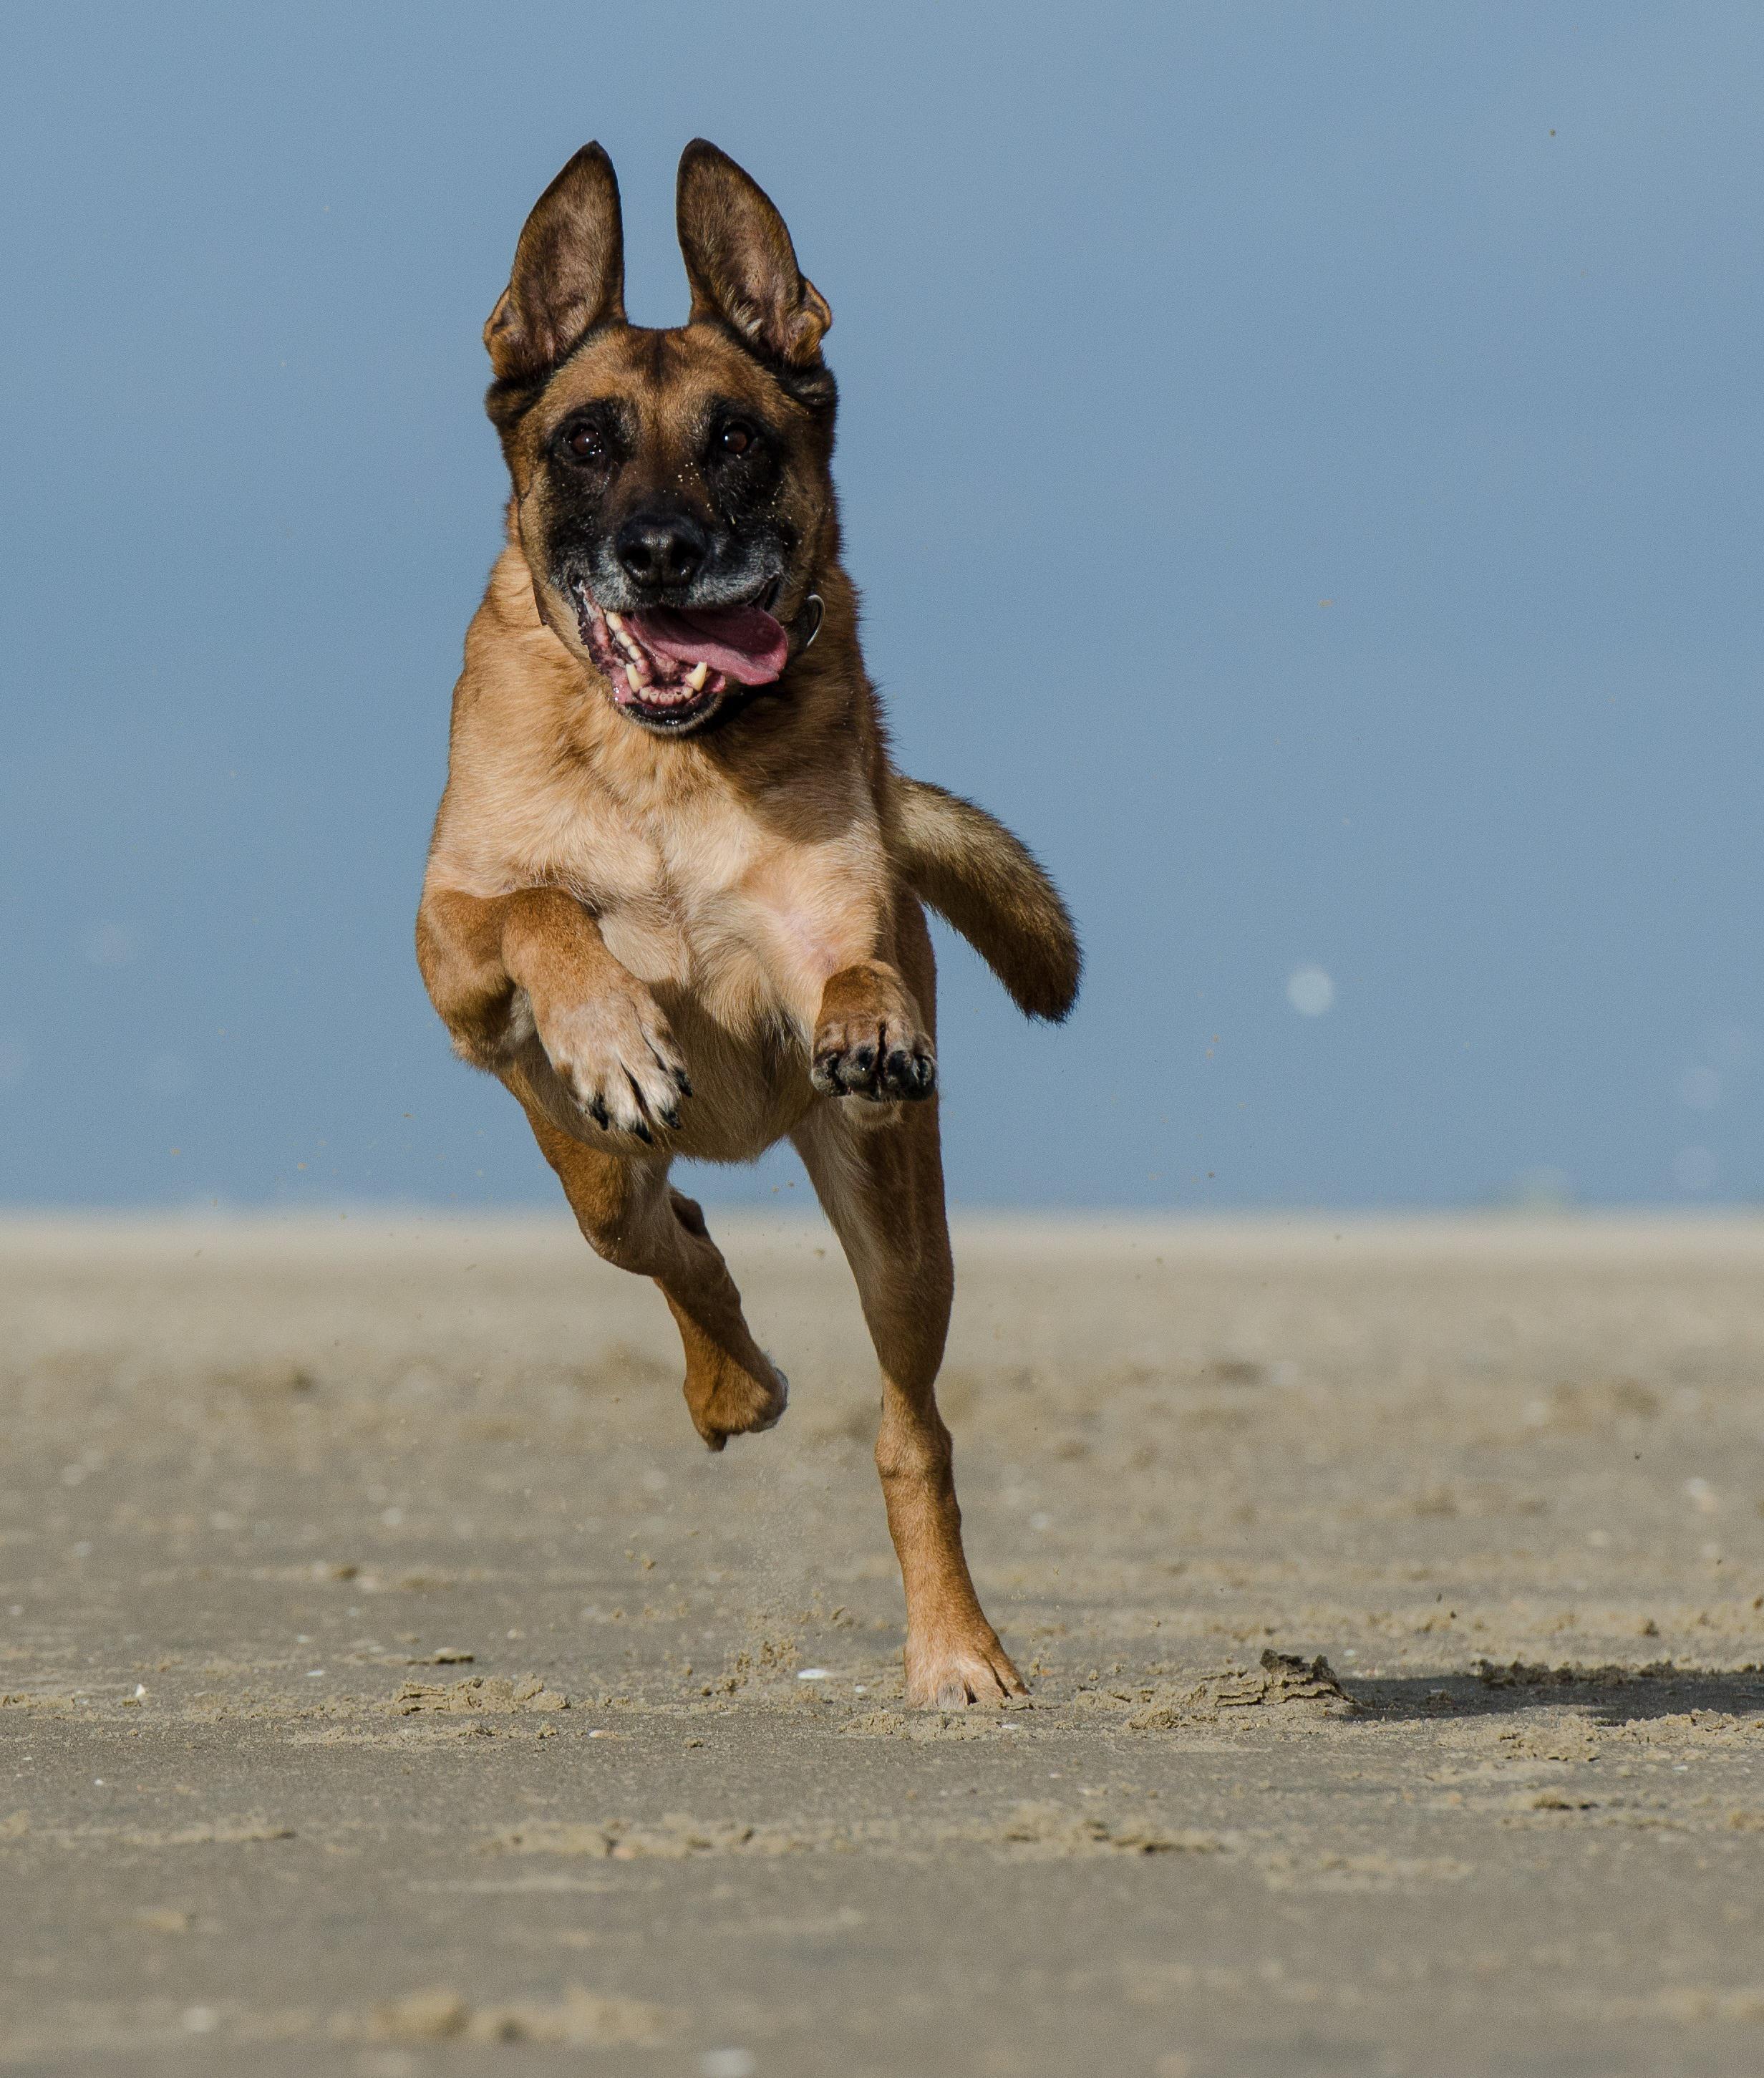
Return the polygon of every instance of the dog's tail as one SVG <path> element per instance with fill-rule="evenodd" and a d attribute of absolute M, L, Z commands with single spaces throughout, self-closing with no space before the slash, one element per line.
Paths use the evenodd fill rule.
<path fill-rule="evenodd" d="M 896 778 L 895 843 L 901 870 L 913 890 L 976 949 L 1026 1016 L 1054 1021 L 1064 1020 L 1077 1000 L 1082 956 L 1070 912 L 1047 874 L 1020 840 L 981 807 L 931 783 Z"/>

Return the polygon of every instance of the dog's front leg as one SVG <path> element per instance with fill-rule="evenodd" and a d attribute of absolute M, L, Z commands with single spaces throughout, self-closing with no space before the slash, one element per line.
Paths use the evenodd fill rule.
<path fill-rule="evenodd" d="M 883 1103 L 924 1099 L 936 1088 L 936 1067 L 934 1040 L 911 990 L 897 967 L 879 959 L 865 959 L 840 967 L 825 981 L 821 991 L 811 1047 L 811 1080 L 820 1094 Z"/>
<path fill-rule="evenodd" d="M 594 919 L 580 903 L 561 890 L 529 888 L 488 899 L 441 887 L 427 892 L 418 917 L 418 955 L 430 994 L 464 1058 L 499 1076 L 529 1110 L 538 1109 L 563 1132 L 594 1145 L 656 1142 L 679 1122 L 681 1103 L 692 1092 L 685 1062 L 651 991 L 608 952 Z"/>

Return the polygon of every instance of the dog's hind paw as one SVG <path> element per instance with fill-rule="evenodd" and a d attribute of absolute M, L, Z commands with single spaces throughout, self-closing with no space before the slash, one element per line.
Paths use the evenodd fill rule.
<path fill-rule="evenodd" d="M 920 1642 L 909 1636 L 906 1650 L 906 1692 L 909 1707 L 953 1710 L 978 1705 L 997 1707 L 1028 1693 L 1026 1685 L 989 1625 L 982 1618 L 974 1635 L 965 1639 Z"/>
<path fill-rule="evenodd" d="M 764 1381 L 729 1362 L 707 1388 L 689 1375 L 685 1388 L 690 1412 L 695 1427 L 710 1450 L 721 1451 L 732 1435 L 761 1433 L 776 1425 L 786 1409 L 789 1396 L 789 1379 L 767 1355 L 770 1377 Z"/>

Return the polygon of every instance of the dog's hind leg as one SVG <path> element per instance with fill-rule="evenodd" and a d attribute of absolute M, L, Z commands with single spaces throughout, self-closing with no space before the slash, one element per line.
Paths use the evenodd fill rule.
<path fill-rule="evenodd" d="M 743 1316 L 739 1292 L 694 1202 L 668 1186 L 665 1159 L 640 1158 L 591 1147 L 565 1135 L 541 1115 L 528 1112 L 540 1146 L 559 1177 L 582 1233 L 598 1255 L 614 1265 L 653 1278 L 662 1291 L 681 1333 L 686 1359 L 685 1396 L 694 1425 L 711 1450 L 722 1450 L 730 1435 L 770 1429 L 786 1410 L 788 1383 L 754 1342 Z"/>
<path fill-rule="evenodd" d="M 945 1345 L 954 1282 L 946 1227 L 935 1100 L 905 1108 L 892 1122 L 861 1123 L 851 1116 L 849 1099 L 817 1104 L 793 1137 L 850 1263 L 882 1371 L 882 1407 L 876 1451 L 890 1533 L 902 1569 L 907 1607 L 905 1663 L 907 1701 L 920 1707 L 958 1708 L 1024 1693 L 1024 1684 L 981 1608 L 965 1561 L 953 1474 L 951 1438 L 936 1407 L 934 1383 Z"/>

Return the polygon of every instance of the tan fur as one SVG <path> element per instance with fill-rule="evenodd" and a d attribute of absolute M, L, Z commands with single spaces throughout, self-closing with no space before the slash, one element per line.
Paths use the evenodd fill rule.
<path fill-rule="evenodd" d="M 666 1183 L 673 1156 L 744 1162 L 791 1136 L 851 1261 L 883 1372 L 878 1462 L 907 1592 L 908 1693 L 921 1704 L 996 1700 L 1022 1685 L 976 1600 L 962 1554 L 949 1445 L 933 1398 L 952 1290 L 935 1101 L 896 1101 L 934 1077 L 935 966 L 915 887 L 982 951 L 1026 1010 L 1061 1016 L 1076 988 L 1077 949 L 1062 904 L 1026 850 L 981 810 L 895 774 L 857 641 L 855 594 L 840 564 L 836 516 L 817 420 L 736 337 L 757 310 L 780 358 L 816 362 L 827 307 L 796 270 L 787 236 L 764 195 L 710 147 L 692 147 L 682 170 L 682 227 L 694 293 L 694 321 L 680 332 L 648 334 L 623 324 L 617 271 L 616 189 L 603 157 L 580 154 L 536 211 L 487 335 L 501 377 L 529 382 L 544 354 L 565 356 L 504 430 L 514 488 L 508 540 L 469 632 L 453 710 L 448 785 L 437 820 L 418 925 L 419 961 L 461 1056 L 501 1079 L 520 1102 L 589 1241 L 607 1259 L 657 1279 L 682 1330 L 690 1416 L 711 1446 L 777 1421 L 786 1385 L 746 1329 L 736 1291 L 697 1208 Z M 811 591 L 825 603 L 817 641 L 792 658 L 778 688 L 715 729 L 673 739 L 649 735 L 615 706 L 547 564 L 549 432 L 586 398 L 619 398 L 643 429 L 636 468 L 694 492 L 679 457 L 703 397 L 749 397 L 790 443 L 781 491 L 800 545 L 775 611 L 790 624 Z M 586 321 L 600 326 L 569 351 L 559 336 Z M 908 1079 L 884 1086 L 885 1057 Z"/>

